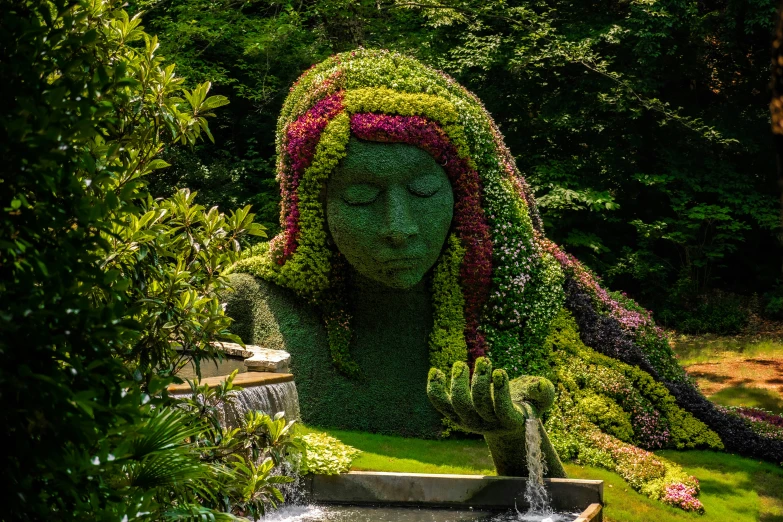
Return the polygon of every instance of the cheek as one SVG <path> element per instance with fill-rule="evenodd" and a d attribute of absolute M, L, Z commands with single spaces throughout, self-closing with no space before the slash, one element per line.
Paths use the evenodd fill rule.
<path fill-rule="evenodd" d="M 365 247 L 372 244 L 377 234 L 377 218 L 370 207 L 344 205 L 338 202 L 327 207 L 327 219 L 329 231 L 339 250 L 351 254 L 361 253 L 362 249 L 358 251 L 356 247 Z"/>
<path fill-rule="evenodd" d="M 438 247 L 445 238 L 450 228 L 453 215 L 453 197 L 450 191 L 443 194 L 438 194 L 433 197 L 419 200 L 415 206 L 414 215 L 419 225 L 420 234 L 427 239 L 428 242 L 436 242 Z"/>

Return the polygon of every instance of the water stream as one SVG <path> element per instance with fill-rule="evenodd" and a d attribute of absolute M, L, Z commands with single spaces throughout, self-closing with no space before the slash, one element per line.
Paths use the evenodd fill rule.
<path fill-rule="evenodd" d="M 541 451 L 541 436 L 539 419 L 531 416 L 526 421 L 525 431 L 526 447 L 526 455 L 528 474 L 524 497 L 529 506 L 527 514 L 545 518 L 552 514 L 549 497 L 544 485 L 543 478 L 546 473 L 546 463 Z"/>
<path fill-rule="evenodd" d="M 247 411 L 261 411 L 273 417 L 277 413 L 283 411 L 287 420 L 299 419 L 300 413 L 297 389 L 293 381 L 244 387 L 241 391 L 235 392 L 234 400 L 228 405 L 219 405 L 219 419 L 222 425 L 230 427 L 236 427 L 240 426 L 239 420 L 244 418 Z M 189 395 L 190 393 L 177 393 L 171 395 L 175 397 Z"/>

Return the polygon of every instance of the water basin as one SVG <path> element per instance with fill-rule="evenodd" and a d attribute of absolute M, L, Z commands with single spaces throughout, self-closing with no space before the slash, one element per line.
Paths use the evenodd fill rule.
<path fill-rule="evenodd" d="M 464 509 L 459 510 L 419 508 L 363 506 L 333 506 L 297 506 L 285 507 L 262 518 L 258 522 L 428 522 L 572 522 L 580 516 L 579 512 L 565 513 L 555 513 L 547 515 L 528 515 L 511 509 L 500 513 L 495 511 Z"/>

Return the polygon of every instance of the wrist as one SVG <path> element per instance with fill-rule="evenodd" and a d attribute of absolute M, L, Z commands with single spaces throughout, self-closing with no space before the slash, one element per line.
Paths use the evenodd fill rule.
<path fill-rule="evenodd" d="M 525 438 L 524 430 L 517 432 L 493 433 L 484 434 L 485 439 L 498 475 L 503 476 L 527 476 L 527 470 Z"/>

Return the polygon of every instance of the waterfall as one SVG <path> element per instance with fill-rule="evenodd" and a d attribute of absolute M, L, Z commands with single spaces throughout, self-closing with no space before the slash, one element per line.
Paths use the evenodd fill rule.
<path fill-rule="evenodd" d="M 532 416 L 527 418 L 525 427 L 526 455 L 528 474 L 524 497 L 529 505 L 527 514 L 533 514 L 546 516 L 552 514 L 548 494 L 544 486 L 543 477 L 546 472 L 546 464 L 541 451 L 540 420 Z"/>
<path fill-rule="evenodd" d="M 234 393 L 234 399 L 229 405 L 219 405 L 219 418 L 221 425 L 228 427 L 237 427 L 241 425 L 240 421 L 248 411 L 261 411 L 272 417 L 277 413 L 283 411 L 287 421 L 299 419 L 300 413 L 298 395 L 294 381 L 282 382 L 262 385 L 248 386 Z M 171 397 L 178 397 L 189 396 L 189 393 L 174 393 Z"/>
<path fill-rule="evenodd" d="M 233 402 L 222 409 L 220 418 L 221 424 L 233 427 L 239 426 L 239 420 L 244 418 L 246 411 L 261 411 L 272 417 L 277 413 L 283 411 L 287 421 L 299 419 L 300 413 L 297 389 L 293 381 L 284 382 L 254 386 L 249 386 L 236 393 Z"/>

